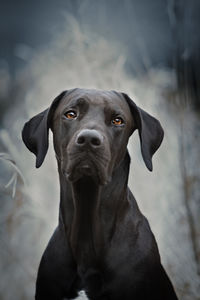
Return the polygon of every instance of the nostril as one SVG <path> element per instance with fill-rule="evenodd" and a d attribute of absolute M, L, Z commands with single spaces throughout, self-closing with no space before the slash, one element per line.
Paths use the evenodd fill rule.
<path fill-rule="evenodd" d="M 103 140 L 103 136 L 97 131 L 92 129 L 83 129 L 78 135 L 76 139 L 76 142 L 77 146 L 81 147 L 85 146 L 92 147 L 97 147 L 101 146 Z"/>
<path fill-rule="evenodd" d="M 81 145 L 85 143 L 85 137 L 83 136 L 79 136 L 77 140 L 77 144 L 80 144 Z"/>
<path fill-rule="evenodd" d="M 95 146 L 99 146 L 101 143 L 100 139 L 97 137 L 93 137 L 91 140 L 91 144 Z"/>

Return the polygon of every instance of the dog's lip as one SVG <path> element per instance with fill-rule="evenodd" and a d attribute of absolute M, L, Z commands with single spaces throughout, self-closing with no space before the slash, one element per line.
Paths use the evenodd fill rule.
<path fill-rule="evenodd" d="M 82 175 L 93 175 L 94 173 L 93 169 L 89 164 L 85 164 L 85 165 L 80 166 L 80 172 L 84 174 Z"/>
<path fill-rule="evenodd" d="M 84 173 L 89 173 L 85 175 L 92 175 L 92 170 L 93 170 L 91 166 L 90 165 L 86 163 L 87 164 L 80 165 L 78 169 L 79 169 L 81 175 L 82 171 L 84 176 Z M 73 172 L 70 170 L 68 170 L 63 173 L 66 175 L 68 179 L 73 181 L 74 179 Z"/>
<path fill-rule="evenodd" d="M 66 176 L 69 181 L 73 182 L 78 181 L 81 177 L 86 176 L 92 177 L 93 179 L 98 181 L 100 185 L 106 185 L 111 181 L 111 177 L 105 178 L 104 177 L 104 181 L 99 175 L 99 173 L 95 175 L 95 174 L 92 173 L 92 168 L 89 164 L 85 164 L 81 166 L 79 176 L 74 176 L 74 173 L 68 170 L 69 171 L 64 171 L 64 175 Z M 99 181 L 100 177 L 101 179 Z M 82 173 L 81 171 L 82 169 Z"/>
<path fill-rule="evenodd" d="M 93 156 L 87 156 L 87 157 L 84 155 L 80 157 L 75 156 L 76 159 L 74 159 L 70 160 L 71 164 L 68 164 L 67 168 L 63 167 L 63 173 L 67 179 L 73 183 L 74 182 L 85 176 L 88 176 L 92 178 L 98 183 L 101 185 L 105 185 L 109 183 L 110 181 L 110 176 L 104 176 L 107 172 L 107 168 L 103 165 L 101 167 L 100 161 L 102 164 L 102 160 L 95 158 L 95 160 Z"/>
<path fill-rule="evenodd" d="M 85 164 L 81 166 L 80 169 L 90 169 L 92 168 L 88 165 L 90 164 Z"/>

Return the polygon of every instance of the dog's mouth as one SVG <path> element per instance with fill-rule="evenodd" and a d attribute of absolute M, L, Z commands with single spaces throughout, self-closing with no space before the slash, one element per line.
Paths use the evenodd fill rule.
<path fill-rule="evenodd" d="M 75 157 L 71 159 L 67 166 L 66 170 L 64 171 L 65 175 L 69 181 L 74 182 L 75 182 L 85 177 L 90 178 L 96 183 L 102 185 L 104 185 L 108 183 L 110 179 L 108 173 L 108 159 L 105 157 L 95 157 L 89 153 L 90 154 L 85 154 L 79 155 Z"/>

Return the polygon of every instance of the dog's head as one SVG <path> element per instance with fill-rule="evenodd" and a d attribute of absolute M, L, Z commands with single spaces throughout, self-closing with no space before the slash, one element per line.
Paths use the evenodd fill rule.
<path fill-rule="evenodd" d="M 163 137 L 163 130 L 158 120 L 151 116 L 136 105 L 126 94 L 113 91 L 104 91 L 81 89 L 73 89 L 62 93 L 56 97 L 50 107 L 34 117 L 25 124 L 22 133 L 23 140 L 28 149 L 36 155 L 36 168 L 40 167 L 44 159 L 48 149 L 48 132 L 50 127 L 53 133 L 55 151 L 62 172 L 67 179 L 73 182 L 84 176 L 89 176 L 93 178 L 101 184 L 105 184 L 112 175 L 113 170 L 118 166 L 125 156 L 128 140 L 135 129 L 138 129 L 140 139 L 142 156 L 148 169 L 152 172 L 152 157 L 161 144 Z"/>

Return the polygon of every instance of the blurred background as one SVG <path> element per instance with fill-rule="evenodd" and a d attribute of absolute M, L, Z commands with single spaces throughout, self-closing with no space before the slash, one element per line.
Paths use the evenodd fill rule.
<path fill-rule="evenodd" d="M 0 232 L 0 300 L 26 300 L 33 299 L 37 269 L 43 251 L 57 223 L 59 200 L 59 189 L 56 163 L 52 145 L 52 136 L 50 136 L 50 148 L 44 163 L 40 169 L 35 170 L 35 158 L 25 147 L 21 139 L 21 132 L 24 122 L 50 105 L 51 101 L 63 90 L 75 87 L 82 87 L 115 90 L 126 92 L 137 104 L 160 120 L 165 130 L 165 140 L 153 159 L 154 169 L 152 174 L 146 169 L 142 160 L 137 132 L 130 138 L 129 149 L 132 159 L 129 185 L 142 211 L 148 219 L 158 242 L 162 261 L 174 285 L 179 298 L 183 300 L 200 300 L 200 294 L 200 139 L 200 34 L 200 0 L 194 0 L 108 0 L 95 1 L 89 0 L 58 0 L 54 1 L 0 0 Z M 81 294 L 80 299 L 87 299 Z"/>

